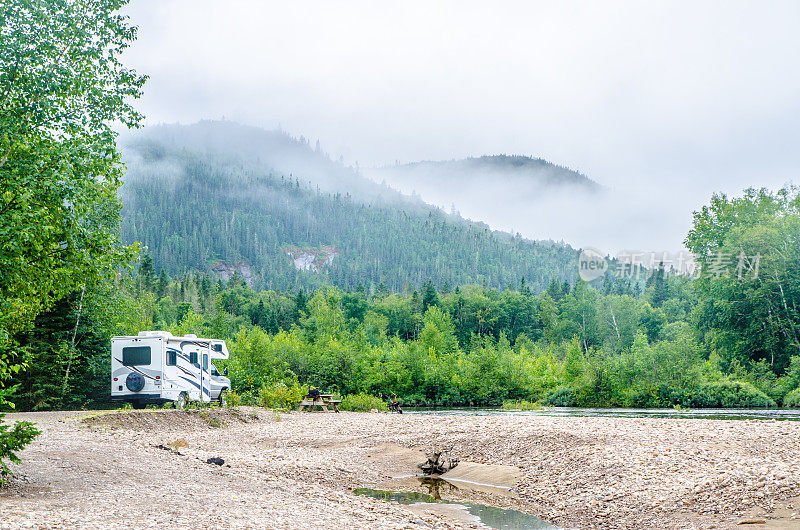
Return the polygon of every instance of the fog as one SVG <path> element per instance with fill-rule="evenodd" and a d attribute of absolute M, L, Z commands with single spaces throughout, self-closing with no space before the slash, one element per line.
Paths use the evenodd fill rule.
<path fill-rule="evenodd" d="M 441 163 L 405 165 L 363 169 L 364 173 L 377 182 L 382 182 L 407 194 L 415 194 L 447 211 L 456 210 L 461 216 L 474 220 L 490 219 L 493 227 L 502 230 L 522 234 L 530 238 L 564 241 L 578 247 L 593 247 L 615 254 L 621 250 L 672 251 L 680 247 L 635 249 L 616 247 L 622 239 L 632 237 L 646 240 L 655 221 L 659 216 L 668 222 L 675 217 L 651 204 L 642 202 L 641 197 L 644 193 L 627 188 L 616 190 L 601 187 L 588 180 L 569 181 L 563 172 L 553 172 L 551 168 L 535 168 L 523 173 L 499 165 L 495 167 L 465 168 L 462 164 Z"/>
<path fill-rule="evenodd" d="M 563 239 L 576 246 L 594 246 L 610 252 L 621 249 L 672 250 L 680 247 L 695 210 L 715 191 L 735 193 L 748 186 L 776 187 L 796 178 L 800 161 L 800 73 L 795 59 L 800 51 L 800 5 L 795 2 L 413 2 L 286 2 L 187 0 L 135 0 L 126 11 L 140 27 L 140 41 L 129 50 L 127 63 L 151 77 L 139 106 L 151 124 L 222 118 L 305 136 L 343 163 L 363 168 L 422 160 L 442 160 L 502 153 L 537 156 L 581 172 L 606 188 L 602 196 L 585 200 L 563 190 L 532 202 L 521 199 L 514 188 L 491 187 L 475 192 L 417 186 L 421 197 L 501 229 L 513 229 L 529 237 Z"/>
<path fill-rule="evenodd" d="M 256 165 L 261 170 L 271 171 L 277 176 L 284 176 L 325 192 L 350 194 L 369 201 L 400 199 L 395 190 L 378 185 L 367 179 L 353 168 L 331 159 L 318 144 L 311 145 L 307 138 L 301 137 L 295 138 L 280 130 L 265 130 L 257 127 L 241 125 L 230 121 L 203 120 L 189 125 L 158 125 L 132 131 L 125 131 L 121 134 L 119 143 L 129 170 L 141 162 L 141 156 L 148 155 L 145 164 L 148 168 L 166 166 L 164 171 L 159 170 L 158 178 L 169 180 L 174 171 L 170 170 L 171 159 L 160 160 L 165 151 L 172 155 L 182 152 L 192 152 L 211 157 L 235 168 Z M 129 171 L 135 178 L 147 178 L 145 174 L 137 171 Z"/>

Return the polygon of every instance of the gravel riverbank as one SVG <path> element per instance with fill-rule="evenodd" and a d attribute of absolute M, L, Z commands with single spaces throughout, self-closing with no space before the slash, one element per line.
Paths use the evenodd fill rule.
<path fill-rule="evenodd" d="M 37 422 L 43 433 L 22 455 L 24 463 L 14 468 L 18 475 L 0 494 L 0 528 L 69 526 L 106 528 L 156 525 L 177 528 L 201 525 L 210 527 L 333 528 L 470 528 L 479 524 L 450 510 L 422 510 L 351 494 L 359 487 L 387 489 L 401 476 L 415 473 L 423 451 L 435 447 L 452 447 L 452 453 L 465 461 L 516 466 L 522 474 L 509 495 L 461 490 L 455 496 L 534 514 L 558 526 L 570 528 L 729 528 L 748 522 L 747 528 L 800 528 L 800 422 L 509 416 L 448 416 L 353 413 L 280 414 L 243 408 L 239 411 L 143 411 L 112 413 L 69 412 L 8 414 L 6 422 L 24 419 Z M 223 467 L 205 463 L 208 457 L 223 457 Z"/>

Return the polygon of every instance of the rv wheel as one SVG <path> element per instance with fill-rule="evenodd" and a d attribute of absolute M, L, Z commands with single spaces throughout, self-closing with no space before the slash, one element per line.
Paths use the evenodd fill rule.
<path fill-rule="evenodd" d="M 188 396 L 186 392 L 181 392 L 175 404 L 177 409 L 184 409 L 187 407 L 188 403 Z"/>
<path fill-rule="evenodd" d="M 227 388 L 222 388 L 218 397 L 218 401 L 221 407 L 223 407 L 227 406 Z"/>

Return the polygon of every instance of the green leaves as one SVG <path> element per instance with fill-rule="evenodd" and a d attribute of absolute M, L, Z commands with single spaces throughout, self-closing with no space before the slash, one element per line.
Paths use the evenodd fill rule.
<path fill-rule="evenodd" d="M 4 460 L 19 464 L 21 461 L 16 453 L 27 445 L 40 433 L 31 422 L 16 422 L 11 429 L 8 425 L 3 423 L 4 414 L 0 414 L 0 486 L 6 483 L 7 477 L 11 472 Z"/>
<path fill-rule="evenodd" d="M 111 126 L 115 120 L 129 127 L 137 125 L 141 117 L 129 103 L 139 96 L 146 78 L 125 67 L 120 61 L 120 54 L 136 37 L 136 28 L 127 25 L 127 17 L 114 13 L 126 4 L 126 0 L 16 0 L 0 3 L 0 117 L 3 144 L 25 141 L 31 137 L 73 140 L 99 138 L 99 143 L 107 145 L 114 136 Z"/>
<path fill-rule="evenodd" d="M 37 315 L 80 286 L 112 278 L 115 269 L 130 261 L 139 248 L 122 246 L 117 239 L 121 205 L 115 193 L 121 182 L 122 169 L 116 149 L 114 123 L 136 126 L 141 118 L 129 101 L 139 97 L 145 78 L 124 67 L 118 57 L 135 37 L 135 30 L 116 11 L 128 2 L 123 0 L 0 0 L 0 386 L 26 366 L 14 337 L 30 327 Z M 30 424 L 17 423 L 13 429 L 0 425 L 0 477 L 9 473 L 3 459 L 18 461 L 15 452 L 39 434 Z"/>
<path fill-rule="evenodd" d="M 135 36 L 135 30 L 113 11 L 126 3 L 122 1 L 86 0 L 60 0 L 45 2 L 29 0 L 0 3 L 0 334 L 6 344 L 15 334 L 29 326 L 35 316 L 79 285 L 112 274 L 115 268 L 131 259 L 138 248 L 120 246 L 117 237 L 121 205 L 115 194 L 123 175 L 111 126 L 115 121 L 134 127 L 140 118 L 127 99 L 138 97 L 144 78 L 124 68 L 117 56 Z"/>
<path fill-rule="evenodd" d="M 707 348 L 718 350 L 726 367 L 735 361 L 748 366 L 762 360 L 767 362 L 775 374 L 781 375 L 790 362 L 790 356 L 800 354 L 800 269 L 797 265 L 800 261 L 800 195 L 797 188 L 787 187 L 774 193 L 764 190 L 747 190 L 742 197 L 728 198 L 722 195 L 714 196 L 711 205 L 695 213 L 695 222 L 686 242 L 705 269 L 696 285 L 699 301 L 695 316 L 700 332 L 704 335 Z"/>

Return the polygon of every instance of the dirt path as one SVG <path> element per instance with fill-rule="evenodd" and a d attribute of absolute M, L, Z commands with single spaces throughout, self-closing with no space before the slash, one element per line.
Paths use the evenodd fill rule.
<path fill-rule="evenodd" d="M 211 409 L 203 412 L 163 411 L 126 412 L 114 415 L 58 412 L 7 415 L 7 421 L 35 420 L 44 433 L 22 454 L 24 461 L 11 485 L 0 492 L 0 529 L 27 526 L 121 527 L 160 526 L 174 528 L 202 525 L 207 527 L 334 528 L 455 528 L 476 526 L 451 509 L 421 510 L 352 494 L 359 487 L 390 489 L 414 471 L 422 451 L 445 441 L 462 460 L 519 467 L 522 475 L 509 495 L 455 488 L 449 496 L 525 511 L 564 527 L 597 528 L 730 528 L 745 520 L 768 521 L 747 528 L 799 528 L 800 488 L 800 422 L 603 418 L 436 416 L 343 413 L 339 414 L 274 414 L 268 411 Z M 209 465 L 205 460 L 216 455 L 226 460 L 223 466 Z M 158 447 L 172 445 L 180 454 Z"/>

